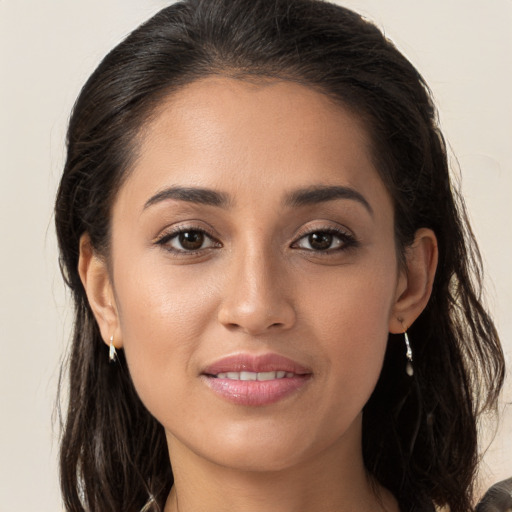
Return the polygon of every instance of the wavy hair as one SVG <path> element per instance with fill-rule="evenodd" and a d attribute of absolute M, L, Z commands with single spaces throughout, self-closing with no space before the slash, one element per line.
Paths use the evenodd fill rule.
<path fill-rule="evenodd" d="M 363 413 L 363 454 L 368 473 L 396 496 L 403 511 L 411 511 L 427 503 L 450 507 L 451 512 L 466 512 L 472 509 L 472 489 L 477 463 L 477 418 L 480 413 L 495 406 L 504 375 L 504 359 L 494 324 L 481 303 L 481 261 L 462 201 L 451 183 L 446 149 L 429 89 L 416 69 L 375 26 L 352 11 L 321 0 L 183 0 L 164 9 L 133 32 L 106 56 L 82 89 L 74 107 L 67 137 L 67 158 L 56 201 L 55 216 L 62 272 L 74 299 L 75 321 L 68 365 L 69 394 L 60 451 L 61 485 L 66 511 L 161 511 L 173 481 L 163 427 L 149 414 L 136 393 L 122 351 L 117 365 L 111 365 L 77 270 L 81 234 L 88 233 L 95 251 L 108 259 L 111 206 L 138 150 L 139 134 L 163 99 L 187 83 L 215 74 L 240 78 L 262 77 L 290 80 L 312 87 L 338 101 L 361 118 L 372 140 L 372 159 L 394 202 L 396 250 L 401 258 L 418 228 L 426 227 L 435 231 L 439 247 L 439 264 L 429 304 L 409 331 L 415 355 L 415 376 L 411 379 L 404 375 L 405 358 L 401 343 L 389 343 L 380 380 Z"/>

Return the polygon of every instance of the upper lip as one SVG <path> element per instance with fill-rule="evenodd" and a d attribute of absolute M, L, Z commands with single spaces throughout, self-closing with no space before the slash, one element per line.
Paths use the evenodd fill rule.
<path fill-rule="evenodd" d="M 220 359 L 211 364 L 201 372 L 206 375 L 216 375 L 220 373 L 249 371 L 247 372 L 263 372 L 280 371 L 291 372 L 298 375 L 306 375 L 311 373 L 311 370 L 287 357 L 273 353 L 262 354 L 264 355 L 237 354 Z"/>

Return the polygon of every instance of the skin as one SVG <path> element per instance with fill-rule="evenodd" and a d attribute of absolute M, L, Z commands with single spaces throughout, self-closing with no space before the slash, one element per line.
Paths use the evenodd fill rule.
<path fill-rule="evenodd" d="M 392 201 L 370 158 L 370 142 L 363 126 L 353 114 L 310 88 L 290 82 L 268 81 L 251 82 L 212 76 L 190 84 L 167 99 L 143 131 L 136 163 L 117 195 L 112 212 L 111 266 L 91 248 L 86 234 L 81 241 L 80 273 L 106 344 L 113 334 L 117 348 L 124 348 L 134 384 L 144 404 L 165 428 L 175 480 L 165 511 L 356 511 L 399 510 L 393 497 L 379 486 L 372 486 L 363 465 L 361 449 L 361 412 L 374 388 L 381 369 L 389 332 L 400 332 L 414 321 L 429 299 L 437 258 L 435 235 L 427 229 L 419 230 L 414 245 L 406 251 L 407 268 L 399 268 L 394 239 Z M 257 407 L 236 405 L 213 393 L 200 376 L 205 367 L 218 359 L 240 353 L 255 355 L 272 352 L 289 358 L 310 369 L 311 377 L 300 389 L 273 404 Z M 203 188 L 222 194 L 227 201 L 221 206 L 157 195 L 170 187 Z M 307 204 L 293 204 L 289 197 L 300 190 L 329 186 L 344 187 L 356 193 Z M 207 232 L 199 249 L 191 252 L 181 245 L 176 228 Z M 311 244 L 310 232 L 324 237 L 327 229 L 332 234 L 327 251 Z"/>

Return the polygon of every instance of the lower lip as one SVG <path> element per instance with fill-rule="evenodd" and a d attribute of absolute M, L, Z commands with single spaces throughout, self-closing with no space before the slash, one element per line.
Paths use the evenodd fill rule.
<path fill-rule="evenodd" d="M 238 405 L 251 406 L 260 406 L 269 405 L 277 402 L 296 392 L 308 382 L 310 375 L 301 375 L 288 378 L 276 379 L 265 381 L 246 381 L 227 379 L 221 379 L 209 376 L 203 375 L 204 380 L 211 390 L 222 398 Z"/>

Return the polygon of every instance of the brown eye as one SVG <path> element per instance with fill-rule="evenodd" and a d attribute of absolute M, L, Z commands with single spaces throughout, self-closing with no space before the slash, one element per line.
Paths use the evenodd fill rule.
<path fill-rule="evenodd" d="M 168 250 L 172 252 L 186 254 L 221 246 L 221 244 L 210 236 L 204 231 L 200 229 L 184 228 L 184 229 L 165 235 L 157 241 L 157 244 L 163 246 Z"/>
<path fill-rule="evenodd" d="M 334 236 L 330 233 L 322 232 L 314 232 L 316 233 L 311 233 L 308 237 L 309 246 L 314 250 L 324 251 L 330 249 L 332 245 Z"/>
<path fill-rule="evenodd" d="M 329 253 L 348 248 L 358 244 L 357 243 L 353 235 L 339 230 L 329 229 L 331 230 L 321 230 L 313 231 L 303 236 L 294 243 L 293 247 L 299 248 L 313 252 L 329 252 Z"/>
<path fill-rule="evenodd" d="M 186 231 L 179 234 L 177 238 L 179 243 L 183 249 L 191 251 L 199 250 L 203 245 L 205 240 L 205 236 L 203 232 L 197 231 Z"/>

